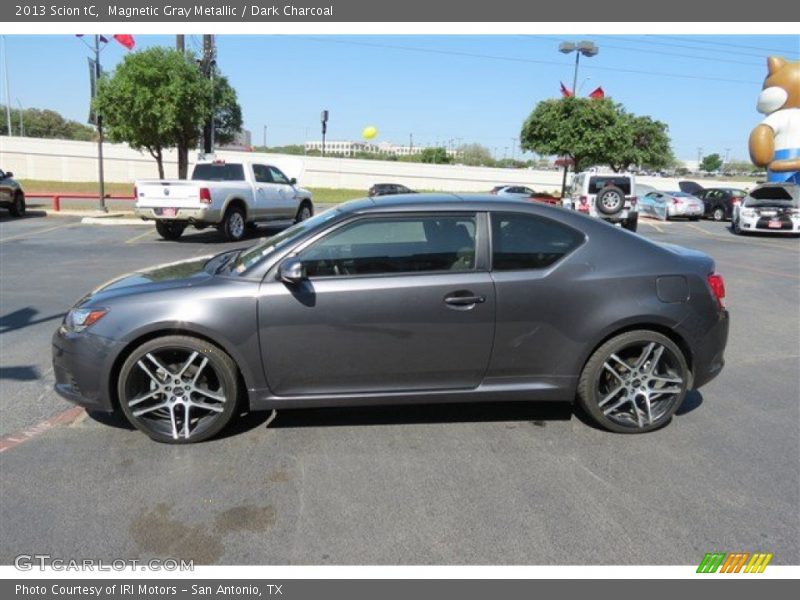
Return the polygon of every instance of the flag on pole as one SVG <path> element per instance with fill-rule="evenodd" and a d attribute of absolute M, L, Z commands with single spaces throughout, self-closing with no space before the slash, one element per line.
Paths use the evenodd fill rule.
<path fill-rule="evenodd" d="M 604 91 L 601 86 L 596 88 L 596 89 L 592 91 L 589 95 L 590 98 L 595 99 L 601 99 L 605 97 L 605 95 Z"/>
<path fill-rule="evenodd" d="M 116 41 L 129 50 L 132 50 L 135 46 L 135 41 L 132 35 L 126 34 L 114 34 L 113 37 Z"/>
<path fill-rule="evenodd" d="M 560 87 L 562 96 L 565 97 L 570 97 L 574 94 L 562 83 L 564 82 L 560 82 Z"/>

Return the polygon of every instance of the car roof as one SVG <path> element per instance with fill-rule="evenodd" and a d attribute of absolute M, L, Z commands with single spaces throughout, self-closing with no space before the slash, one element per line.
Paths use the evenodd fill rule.
<path fill-rule="evenodd" d="M 538 212 L 543 209 L 565 212 L 573 212 L 557 207 L 548 206 L 544 204 L 512 199 L 502 200 L 496 196 L 484 193 L 468 194 L 438 193 L 424 193 L 420 194 L 401 194 L 377 198 L 365 198 L 352 200 L 336 207 L 342 212 L 397 212 L 430 211 L 490 210 L 495 211 L 502 210 L 522 212 Z"/>

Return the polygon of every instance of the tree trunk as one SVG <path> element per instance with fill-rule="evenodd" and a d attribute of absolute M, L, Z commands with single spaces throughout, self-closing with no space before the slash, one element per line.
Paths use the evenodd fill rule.
<path fill-rule="evenodd" d="M 188 158 L 189 148 L 185 142 L 181 141 L 177 146 L 178 160 L 178 179 L 187 179 L 188 175 Z"/>
<path fill-rule="evenodd" d="M 161 148 L 149 148 L 150 153 L 157 162 L 158 169 L 159 179 L 163 179 L 165 178 L 163 162 L 163 154 Z"/>

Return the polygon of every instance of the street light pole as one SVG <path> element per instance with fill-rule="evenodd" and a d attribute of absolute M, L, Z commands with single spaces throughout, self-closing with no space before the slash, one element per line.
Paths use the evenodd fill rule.
<path fill-rule="evenodd" d="M 24 111 L 23 106 L 19 98 L 17 98 L 17 102 L 20 110 L 19 116 L 20 118 L 20 137 L 24 137 L 24 119 L 23 115 Z"/>
<path fill-rule="evenodd" d="M 2 51 L 4 62 L 6 103 L 7 135 L 12 137 L 11 107 L 10 106 L 11 101 L 10 98 L 10 91 L 8 67 L 6 41 L 5 36 L 0 36 L 0 41 L 2 41 Z"/>
<path fill-rule="evenodd" d="M 100 211 L 107 212 L 107 208 L 105 202 L 103 145 L 103 134 L 102 117 L 98 112 L 96 119 L 98 138 L 98 172 L 99 196 L 98 207 Z M 94 61 L 95 89 L 96 91 L 101 77 L 100 54 L 100 35 L 94 35 Z"/>

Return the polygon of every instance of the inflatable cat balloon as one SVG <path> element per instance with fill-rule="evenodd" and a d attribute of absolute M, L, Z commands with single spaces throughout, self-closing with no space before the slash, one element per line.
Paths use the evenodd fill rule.
<path fill-rule="evenodd" d="M 750 133 L 749 146 L 751 159 L 754 164 L 768 169 L 768 180 L 775 182 L 789 182 L 800 183 L 800 62 L 790 62 L 775 56 L 767 58 L 768 73 L 757 103 L 757 110 L 768 116 Z"/>

